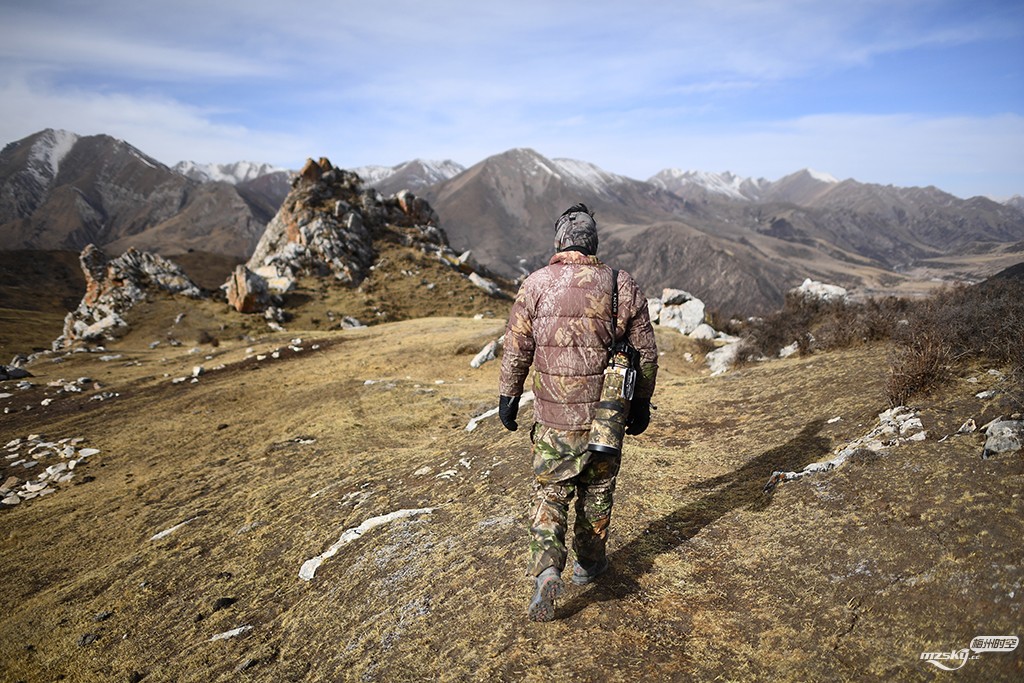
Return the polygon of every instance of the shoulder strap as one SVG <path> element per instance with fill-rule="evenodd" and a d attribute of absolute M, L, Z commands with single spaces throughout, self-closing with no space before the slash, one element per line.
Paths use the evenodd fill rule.
<path fill-rule="evenodd" d="M 612 341 L 613 347 L 617 339 L 617 319 L 619 298 L 618 293 L 617 281 L 618 273 L 618 269 L 612 269 L 612 281 L 611 304 L 611 313 L 612 317 L 611 321 L 612 327 Z"/>

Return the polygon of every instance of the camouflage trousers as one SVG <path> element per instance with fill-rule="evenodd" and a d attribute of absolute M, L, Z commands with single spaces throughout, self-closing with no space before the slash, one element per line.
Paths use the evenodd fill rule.
<path fill-rule="evenodd" d="M 537 424 L 533 430 L 534 505 L 530 528 L 531 536 L 530 547 L 531 561 L 529 573 L 535 577 L 550 566 L 564 571 L 567 559 L 566 537 L 569 503 L 576 497 L 573 545 L 578 561 L 585 565 L 596 565 L 604 559 L 613 503 L 613 495 L 621 457 L 588 452 L 589 431 L 563 431 Z"/>

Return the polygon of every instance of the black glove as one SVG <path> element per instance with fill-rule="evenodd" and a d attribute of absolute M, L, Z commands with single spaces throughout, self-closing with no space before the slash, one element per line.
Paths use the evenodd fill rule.
<path fill-rule="evenodd" d="M 520 396 L 512 397 L 501 395 L 499 398 L 499 418 L 507 430 L 511 431 L 515 431 L 519 428 L 516 419 L 518 412 L 520 400 Z"/>
<path fill-rule="evenodd" d="M 651 410 L 650 399 L 644 399 L 636 398 L 631 403 L 629 412 L 626 421 L 626 433 L 632 435 L 638 435 L 643 433 L 649 425 L 651 414 Z"/>

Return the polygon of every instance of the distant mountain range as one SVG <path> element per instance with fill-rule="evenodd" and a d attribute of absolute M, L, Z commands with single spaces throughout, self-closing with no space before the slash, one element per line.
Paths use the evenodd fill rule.
<path fill-rule="evenodd" d="M 0 153 L 0 241 L 6 249 L 80 249 L 92 242 L 114 253 L 133 247 L 169 254 L 197 250 L 247 258 L 289 189 L 289 173 L 276 171 L 257 176 L 235 164 L 236 176 L 221 169 L 216 176 L 194 164 L 183 168 L 187 173 L 175 171 L 125 142 L 105 135 L 85 136 L 48 129 L 6 146 Z"/>
<path fill-rule="evenodd" d="M 785 292 L 808 276 L 868 292 L 898 291 L 910 280 L 935 277 L 983 277 L 1024 258 L 1024 201 L 1018 197 L 1004 205 L 981 197 L 962 200 L 935 188 L 904 188 L 865 184 L 806 169 L 774 181 L 717 173 L 665 169 L 645 182 L 613 174 L 585 161 L 547 158 L 530 149 L 512 149 L 466 168 L 454 162 L 415 160 L 391 167 L 371 166 L 354 169 L 368 185 L 387 195 L 407 188 L 431 202 L 454 248 L 472 250 L 475 260 L 500 274 L 517 277 L 545 263 L 552 249 L 554 219 L 567 206 L 581 200 L 597 212 L 602 257 L 633 273 L 651 296 L 667 286 L 687 288 L 724 314 L 748 314 L 779 305 Z M 169 255 L 194 249 L 246 259 L 289 190 L 292 172 L 259 163 L 163 165 L 126 143 L 107 136 L 80 137 L 63 131 L 46 130 L 6 146 L 0 154 L 0 240 L 6 249 L 80 249 L 90 241 L 114 253 L 131 245 Z"/>

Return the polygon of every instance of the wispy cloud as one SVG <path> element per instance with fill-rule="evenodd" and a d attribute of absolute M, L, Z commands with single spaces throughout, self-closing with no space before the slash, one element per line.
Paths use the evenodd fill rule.
<path fill-rule="evenodd" d="M 171 6 L 117 0 L 40 0 L 6 9 L 0 29 L 0 138 L 12 140 L 49 125 L 122 137 L 169 163 L 185 158 L 224 161 L 243 156 L 296 166 L 306 156 L 332 152 L 355 164 L 397 162 L 426 155 L 471 163 L 514 146 L 533 146 L 545 153 L 593 160 L 620 174 L 650 174 L 670 165 L 766 174 L 814 165 L 836 174 L 861 174 L 863 180 L 918 181 L 904 155 L 934 160 L 945 149 L 958 149 L 963 167 L 1013 174 L 1024 192 L 1024 173 L 1005 158 L 1024 107 L 1024 74 L 1009 56 L 1024 37 L 1024 11 L 1006 2 L 939 0 L 833 2 L 829 0 L 684 1 L 479 3 L 466 0 L 393 0 L 359 3 L 179 0 Z M 894 145 L 874 144 L 888 135 Z"/>

